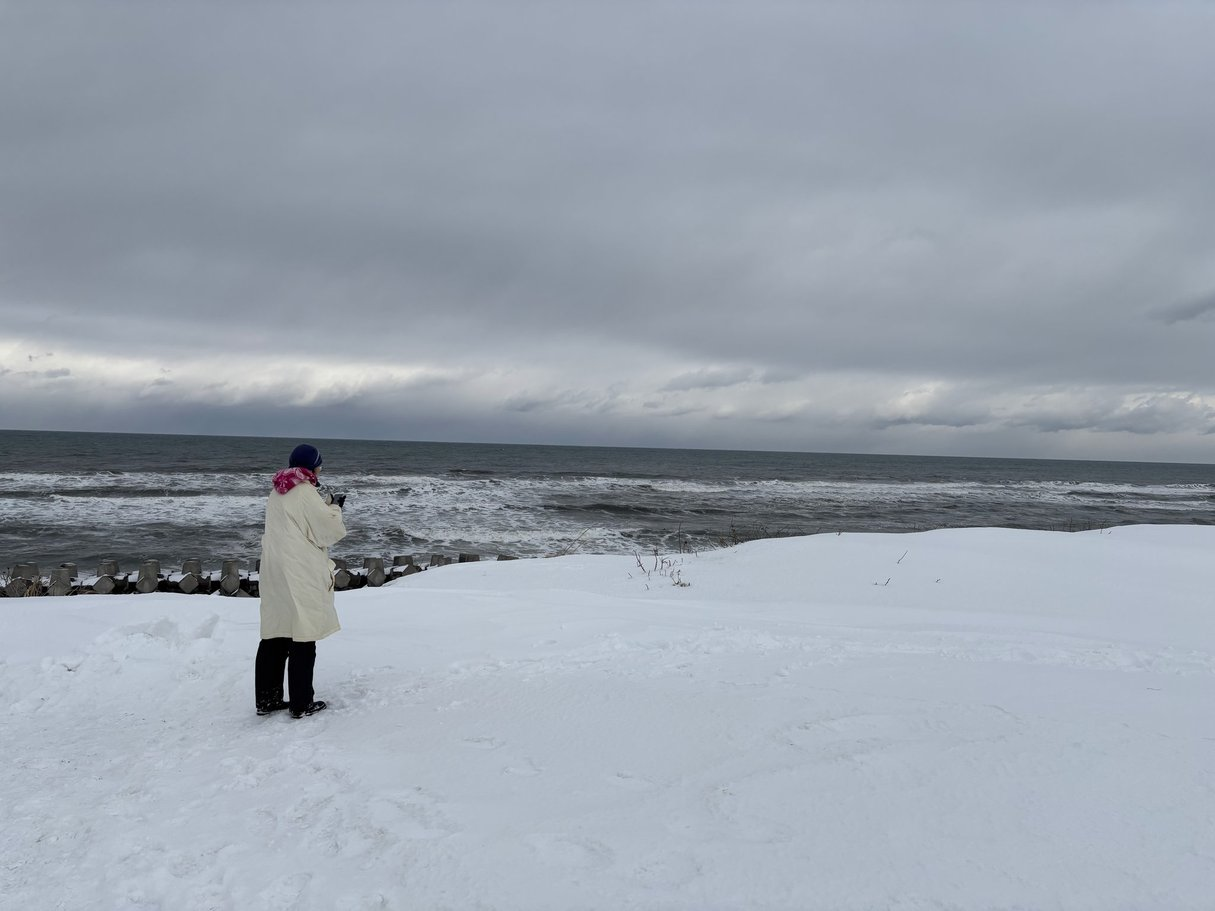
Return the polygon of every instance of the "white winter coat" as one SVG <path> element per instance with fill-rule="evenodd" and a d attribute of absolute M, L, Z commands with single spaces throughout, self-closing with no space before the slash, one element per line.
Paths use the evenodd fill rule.
<path fill-rule="evenodd" d="M 303 642 L 322 639 L 341 629 L 334 606 L 333 562 L 328 557 L 328 547 L 347 535 L 340 507 L 326 503 L 312 483 L 299 483 L 284 495 L 272 490 L 267 503 L 260 569 L 261 635 L 262 639 L 284 637 Z"/>

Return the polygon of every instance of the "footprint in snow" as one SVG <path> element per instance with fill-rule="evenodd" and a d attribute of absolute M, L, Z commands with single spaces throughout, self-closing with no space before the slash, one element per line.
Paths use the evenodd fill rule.
<path fill-rule="evenodd" d="M 660 886 L 669 888 L 685 886 L 703 874 L 703 868 L 691 855 L 673 854 L 647 861 L 636 868 L 633 875 L 640 882 L 650 887 Z"/>
<path fill-rule="evenodd" d="M 506 744 L 502 741 L 493 737 L 472 737 L 470 738 L 465 738 L 463 742 L 465 746 L 474 749 L 486 751 L 490 751 L 499 749 Z"/>
<path fill-rule="evenodd" d="M 525 777 L 533 777 L 541 774 L 544 770 L 529 758 L 524 758 L 522 761 L 503 768 L 503 773 L 516 776 Z"/>
<path fill-rule="evenodd" d="M 287 911 L 298 906 L 301 898 L 311 882 L 312 876 L 307 873 L 298 873 L 280 877 L 259 893 L 259 907 Z"/>
<path fill-rule="evenodd" d="M 561 834 L 538 834 L 527 837 L 524 842 L 542 863 L 551 866 L 582 869 L 604 869 L 614 863 L 615 853 L 605 844 L 592 839 L 578 838 Z"/>
<path fill-rule="evenodd" d="M 421 840 L 441 838 L 456 833 L 457 827 L 447 815 L 443 803 L 421 788 L 382 795 L 376 800 L 370 803 L 362 813 L 361 818 L 381 828 L 395 840 Z"/>
<path fill-rule="evenodd" d="M 637 776 L 627 771 L 620 771 L 609 777 L 609 782 L 615 785 L 629 790 L 638 791 L 648 791 L 654 789 L 656 786 L 654 782 L 646 778 Z"/>

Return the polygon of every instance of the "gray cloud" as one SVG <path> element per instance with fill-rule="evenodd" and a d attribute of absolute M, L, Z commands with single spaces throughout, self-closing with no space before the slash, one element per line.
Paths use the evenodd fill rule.
<path fill-rule="evenodd" d="M 71 368 L 56 368 L 55 369 L 28 371 L 21 371 L 19 375 L 35 379 L 57 379 L 71 376 Z"/>
<path fill-rule="evenodd" d="M 751 381 L 754 375 L 753 369 L 741 367 L 733 368 L 711 367 L 683 373 L 673 378 L 661 388 L 665 391 L 684 391 L 696 389 L 707 389 L 724 388 Z"/>
<path fill-rule="evenodd" d="M 1215 246 L 1215 96 L 1215 8 L 1203 3 L 977 5 L 937 2 L 854 4 L 529 2 L 448 4 L 149 4 L 114 12 L 88 3 L 0 5 L 0 312 L 0 426 L 54 420 L 136 429 L 220 407 L 227 428 L 338 421 L 349 434 L 491 439 L 1050 454 L 1200 456 L 1215 394 L 1210 252 Z M 77 415 L 14 368 L 53 350 L 72 394 L 96 407 Z M 1023 408 L 1042 388 L 1074 390 L 1073 403 Z"/>
<path fill-rule="evenodd" d="M 502 406 L 510 411 L 525 413 L 530 412 L 549 412 L 567 409 L 575 409 L 584 413 L 606 413 L 613 409 L 614 395 L 596 393 L 583 390 L 563 390 L 558 392 L 545 395 L 535 394 L 512 395 L 502 401 Z"/>
<path fill-rule="evenodd" d="M 993 417 L 990 413 L 971 408 L 953 412 L 944 410 L 920 412 L 913 414 L 874 419 L 870 426 L 879 429 L 885 429 L 902 425 L 917 425 L 925 427 L 967 428 L 991 423 Z"/>
<path fill-rule="evenodd" d="M 1043 404 L 1031 401 L 1014 422 L 1050 433 L 1069 431 L 1092 431 L 1102 433 L 1125 433 L 1148 436 L 1159 434 L 1188 433 L 1209 434 L 1215 426 L 1215 408 L 1195 396 L 1162 394 L 1123 397 L 1115 400 L 1101 394 L 1075 397 L 1067 401 Z"/>
<path fill-rule="evenodd" d="M 1157 319 L 1170 325 L 1206 317 L 1215 311 L 1215 291 L 1204 296 L 1158 309 L 1153 315 Z"/>

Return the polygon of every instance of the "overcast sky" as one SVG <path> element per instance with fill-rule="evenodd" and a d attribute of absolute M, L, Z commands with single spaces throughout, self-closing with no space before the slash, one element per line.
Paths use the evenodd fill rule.
<path fill-rule="evenodd" d="M 894 2 L 555 0 L 551 2 L 0 2 L 0 427 L 1150 460 L 1215 461 L 1215 2 Z"/>

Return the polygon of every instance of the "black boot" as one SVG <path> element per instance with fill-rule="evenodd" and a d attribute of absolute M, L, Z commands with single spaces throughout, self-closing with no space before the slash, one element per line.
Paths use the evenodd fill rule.
<path fill-rule="evenodd" d="M 291 709 L 290 714 L 293 719 L 297 719 L 315 714 L 320 711 L 324 710 L 327 706 L 326 701 L 312 701 L 304 709 Z"/>
<path fill-rule="evenodd" d="M 283 692 L 280 687 L 277 691 L 265 691 L 256 693 L 256 715 L 263 716 L 287 709 L 290 705 L 283 699 Z"/>

